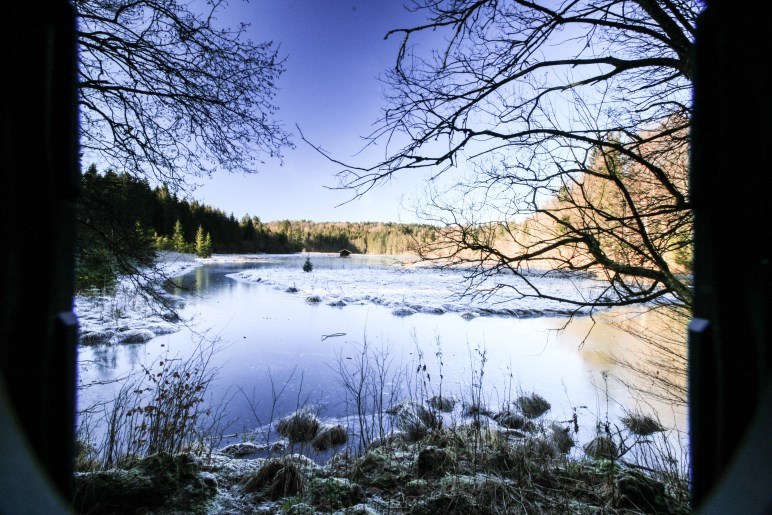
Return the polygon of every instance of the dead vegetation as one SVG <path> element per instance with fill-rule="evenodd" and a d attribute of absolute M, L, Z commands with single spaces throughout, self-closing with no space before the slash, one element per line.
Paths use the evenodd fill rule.
<path fill-rule="evenodd" d="M 290 458 L 270 459 L 256 474 L 248 478 L 243 487 L 244 492 L 256 494 L 261 497 L 274 500 L 296 495 L 303 492 L 306 482 L 299 466 Z"/>
<path fill-rule="evenodd" d="M 620 420 L 633 434 L 641 436 L 647 436 L 657 432 L 661 432 L 665 430 L 663 426 L 656 420 L 650 416 L 642 413 L 632 412 Z"/>
<path fill-rule="evenodd" d="M 587 443 L 583 448 L 586 454 L 592 458 L 612 460 L 618 458 L 619 450 L 613 439 L 607 435 L 603 434 L 597 436 Z"/>
<path fill-rule="evenodd" d="M 528 395 L 523 395 L 517 398 L 516 403 L 523 415 L 528 418 L 536 418 L 541 416 L 549 410 L 551 409 L 551 404 L 545 399 L 537 393 L 532 393 Z"/>
<path fill-rule="evenodd" d="M 681 458 L 661 426 L 649 416 L 632 412 L 622 419 L 629 432 L 620 429 L 607 420 L 598 422 L 594 438 L 582 440 L 578 419 L 557 422 L 544 419 L 551 404 L 537 393 L 521 394 L 513 401 L 503 401 L 501 410 L 494 414 L 482 388 L 471 389 L 468 395 L 460 395 L 448 413 L 447 397 L 434 395 L 425 366 L 412 366 L 417 379 L 406 400 L 386 403 L 385 374 L 375 383 L 363 382 L 373 376 L 359 372 L 374 370 L 363 360 L 348 380 L 362 378 L 362 393 L 351 405 L 354 417 L 346 424 L 321 422 L 317 412 L 305 405 L 278 421 L 276 431 L 291 443 L 301 443 L 301 450 L 325 451 L 348 443 L 323 467 L 298 454 L 262 459 L 233 459 L 257 446 L 249 441 L 229 446 L 232 455 L 213 453 L 207 458 L 184 459 L 179 478 L 159 476 L 160 472 L 124 462 L 113 471 L 82 476 L 81 503 L 83 513 L 95 506 L 117 510 L 148 506 L 161 509 L 181 500 L 185 489 L 198 488 L 196 511 L 203 513 L 226 512 L 316 513 L 343 510 L 347 513 L 440 513 L 489 514 L 520 513 L 688 513 L 688 485 Z M 175 488 L 157 495 L 149 486 L 158 477 Z M 121 481 L 114 500 L 103 501 L 106 480 L 111 484 Z M 473 375 L 479 385 L 485 366 L 484 351 Z M 93 459 L 93 450 L 83 447 L 83 460 Z M 374 413 L 364 407 L 391 406 Z"/>
<path fill-rule="evenodd" d="M 316 414 L 308 409 L 301 409 L 281 419 L 277 424 L 276 428 L 279 434 L 287 438 L 291 444 L 301 442 L 308 442 L 314 439 L 320 427 L 320 422 Z"/>
<path fill-rule="evenodd" d="M 327 424 L 320 427 L 312 442 L 312 447 L 318 451 L 323 451 L 346 443 L 348 439 L 348 435 L 346 429 L 340 424 L 330 425 L 332 424 Z"/>
<path fill-rule="evenodd" d="M 514 438 L 492 427 L 479 429 L 470 424 L 449 429 L 436 430 L 417 442 L 397 441 L 372 448 L 355 460 L 350 468 L 350 477 L 363 487 L 373 508 L 396 513 L 426 514 L 431 513 L 495 514 L 520 513 L 688 513 L 688 506 L 663 477 L 632 468 L 611 459 L 595 459 L 587 455 L 577 459 L 560 451 L 569 447 L 566 442 L 567 432 L 553 426 L 547 431 L 523 438 Z"/>

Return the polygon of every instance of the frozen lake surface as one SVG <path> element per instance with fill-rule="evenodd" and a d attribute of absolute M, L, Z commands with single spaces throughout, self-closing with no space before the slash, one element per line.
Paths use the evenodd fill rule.
<path fill-rule="evenodd" d="M 629 391 L 613 377 L 632 380 L 610 355 L 626 358 L 644 351 L 640 342 L 597 317 L 577 316 L 568 325 L 570 308 L 554 302 L 519 299 L 506 287 L 493 296 L 484 295 L 495 284 L 517 285 L 515 277 L 497 276 L 467 291 L 463 271 L 438 270 L 417 266 L 404 266 L 391 257 L 310 254 L 313 272 L 301 271 L 306 255 L 219 257 L 187 272 L 178 278 L 178 287 L 170 293 L 179 297 L 183 322 L 174 333 L 155 312 L 123 313 L 126 327 L 134 323 L 140 331 L 144 322 L 160 328 L 147 342 L 130 344 L 113 341 L 80 346 L 80 409 L 108 400 L 118 383 L 112 381 L 152 368 L 159 360 L 184 359 L 200 346 L 215 345 L 211 365 L 219 369 L 209 402 L 228 399 L 229 434 L 251 431 L 304 405 L 314 406 L 323 418 L 342 419 L 351 413 L 351 400 L 342 384 L 340 368 L 356 366 L 365 342 L 371 352 L 390 358 L 393 372 L 384 382 L 395 397 L 421 392 L 468 400 L 477 384 L 482 386 L 483 403 L 495 411 L 522 392 L 537 392 L 553 405 L 546 418 L 566 422 L 576 413 L 585 436 L 595 431 L 597 420 L 616 419 L 633 407 L 656 413 L 665 426 L 685 428 L 685 414 Z M 532 277 L 546 290 L 580 298 L 599 286 L 588 278 Z M 85 329 L 109 330 L 111 325 L 82 306 Z"/>
<path fill-rule="evenodd" d="M 227 275 L 233 280 L 265 284 L 281 291 L 294 288 L 300 296 L 317 297 L 319 302 L 338 307 L 372 304 L 389 307 L 396 316 L 408 316 L 416 313 L 443 314 L 447 312 L 461 314 L 466 318 L 481 316 L 514 316 L 520 318 L 569 315 L 586 312 L 576 306 L 547 299 L 525 298 L 517 292 L 531 292 L 533 286 L 550 294 L 578 301 L 603 289 L 603 285 L 599 282 L 577 276 L 571 280 L 552 274 L 534 274 L 528 277 L 530 286 L 522 279 L 506 273 L 479 279 L 470 279 L 472 269 L 442 268 L 405 264 L 396 258 L 381 256 L 354 256 L 344 259 L 329 255 L 317 255 L 313 257 L 316 264 L 312 273 L 305 273 L 298 264 L 298 256 L 279 256 L 260 259 L 259 266 Z"/>

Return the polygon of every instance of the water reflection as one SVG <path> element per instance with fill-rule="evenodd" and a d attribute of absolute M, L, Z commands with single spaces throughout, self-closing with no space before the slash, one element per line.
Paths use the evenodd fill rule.
<path fill-rule="evenodd" d="M 196 281 L 195 286 L 195 290 L 199 292 L 203 290 L 207 290 L 209 286 L 209 276 L 211 275 L 201 268 L 195 269 L 195 275 Z"/>
<path fill-rule="evenodd" d="M 92 347 L 92 359 L 98 370 L 104 373 L 117 367 L 117 348 L 111 345 L 101 344 L 103 345 L 96 345 Z"/>

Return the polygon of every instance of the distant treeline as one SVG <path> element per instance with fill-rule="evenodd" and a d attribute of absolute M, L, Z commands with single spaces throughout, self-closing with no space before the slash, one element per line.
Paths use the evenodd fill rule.
<path fill-rule="evenodd" d="M 334 252 L 345 248 L 356 253 L 398 254 L 410 251 L 416 241 L 432 241 L 437 235 L 437 228 L 426 225 L 365 222 L 357 223 L 294 221 L 287 220 L 264 223 L 257 216 L 244 216 L 239 220 L 217 208 L 179 198 L 165 186 L 151 188 L 147 181 L 127 174 L 108 171 L 100 174 L 93 164 L 82 176 L 82 202 L 80 219 L 85 229 L 104 234 L 123 233 L 123 239 L 134 240 L 133 245 L 140 246 L 148 243 L 156 249 L 198 252 L 201 248 L 201 238 L 205 237 L 207 242 L 206 251 L 218 253 L 281 253 L 305 251 Z"/>
<path fill-rule="evenodd" d="M 285 220 L 259 224 L 258 230 L 270 236 L 279 236 L 284 239 L 296 250 L 327 252 L 334 252 L 345 248 L 356 253 L 385 254 L 399 254 L 411 251 L 417 242 L 433 241 L 438 235 L 437 228 L 428 225 L 366 222 L 349 223 L 345 222 L 314 222 L 305 220 L 293 221 Z M 259 219 L 254 218 L 255 223 L 259 223 Z"/>

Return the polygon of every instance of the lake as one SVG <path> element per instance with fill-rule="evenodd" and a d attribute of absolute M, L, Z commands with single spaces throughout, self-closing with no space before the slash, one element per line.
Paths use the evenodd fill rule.
<path fill-rule="evenodd" d="M 580 314 L 569 319 L 567 306 L 535 299 L 522 299 L 514 292 L 519 283 L 509 275 L 487 278 L 471 285 L 465 279 L 469 270 L 436 270 L 424 266 L 404 265 L 395 258 L 383 256 L 352 256 L 344 259 L 332 254 L 218 257 L 178 278 L 173 293 L 185 299 L 180 314 L 186 322 L 182 330 L 138 344 L 100 344 L 79 346 L 79 382 L 90 386 L 81 388 L 78 406 L 82 409 L 108 399 L 119 383 L 112 381 L 153 367 L 159 360 L 184 359 L 201 346 L 215 349 L 209 365 L 218 370 L 208 402 L 227 400 L 228 435 L 253 431 L 303 405 L 312 406 L 325 418 L 341 420 L 352 412 L 352 401 L 342 382 L 341 369 L 351 371 L 361 364 L 362 347 L 366 344 L 371 356 L 387 356 L 391 369 L 382 382 L 392 398 L 436 395 L 469 400 L 475 392 L 482 392 L 482 402 L 495 411 L 521 393 L 537 392 L 552 404 L 547 420 L 569 421 L 577 413 L 581 442 L 593 436 L 598 419 L 616 421 L 628 410 L 637 408 L 656 414 L 665 427 L 686 429 L 686 414 L 681 410 L 631 390 L 622 383 L 638 380 L 614 358 L 635 359 L 646 350 L 642 343 L 608 321 L 631 313 L 616 311 L 590 317 Z M 580 295 L 597 286 L 589 277 L 535 276 L 541 287 L 567 295 Z M 307 274 L 301 269 L 308 255 L 314 270 Z"/>

